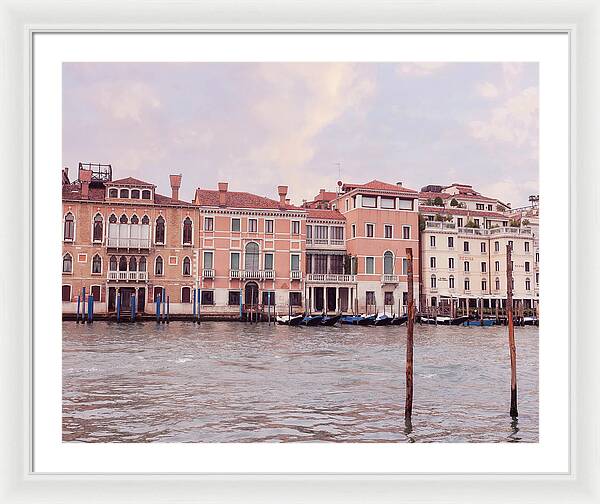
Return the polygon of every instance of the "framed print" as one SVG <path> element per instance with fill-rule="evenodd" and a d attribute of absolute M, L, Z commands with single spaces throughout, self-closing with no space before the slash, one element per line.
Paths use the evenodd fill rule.
<path fill-rule="evenodd" d="M 357 24 L 366 7 L 352 6 L 347 23 L 339 25 L 329 7 L 292 9 L 263 4 L 267 24 L 248 14 L 243 27 L 231 24 L 229 7 L 208 15 L 211 6 L 154 6 L 147 12 L 169 26 L 138 23 L 113 28 L 107 4 L 92 6 L 99 24 L 79 26 L 77 7 L 70 11 L 74 25 L 66 28 L 68 18 L 37 5 L 43 25 L 10 2 L 4 16 L 8 68 L 25 65 L 25 74 L 7 72 L 2 96 L 13 96 L 1 134 L 7 141 L 6 186 L 20 188 L 1 199 L 10 218 L 7 263 L 7 335 L 5 402 L 16 414 L 4 420 L 5 434 L 23 442 L 8 452 L 5 491 L 7 502 L 40 497 L 56 500 L 188 501 L 200 492 L 210 501 L 280 501 L 293 493 L 302 501 L 422 500 L 463 502 L 515 499 L 595 501 L 592 419 L 597 418 L 596 402 L 585 400 L 597 384 L 592 358 L 597 345 L 590 331 L 591 284 L 596 270 L 588 267 L 595 236 L 582 230 L 594 214 L 594 176 L 575 160 L 597 156 L 589 136 L 597 66 L 584 57 L 599 41 L 588 28 L 598 9 L 591 4 L 520 13 L 508 6 L 504 24 L 493 24 L 489 7 L 477 11 L 479 26 L 426 27 L 418 23 L 432 11 L 405 4 L 370 11 L 373 22 Z M 543 20 L 568 10 L 576 21 L 548 27 Z M 383 18 L 410 12 L 422 17 L 403 27 Z M 170 19 L 176 13 L 189 16 L 191 27 Z M 467 7 L 457 1 L 452 8 L 458 20 Z"/>

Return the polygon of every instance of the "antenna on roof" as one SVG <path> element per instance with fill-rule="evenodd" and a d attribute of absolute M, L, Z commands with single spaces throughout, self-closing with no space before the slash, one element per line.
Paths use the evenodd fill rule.
<path fill-rule="evenodd" d="M 341 194 L 340 193 L 341 181 L 341 163 L 339 162 L 335 163 L 334 163 L 338 168 L 338 174 L 337 195 Z"/>

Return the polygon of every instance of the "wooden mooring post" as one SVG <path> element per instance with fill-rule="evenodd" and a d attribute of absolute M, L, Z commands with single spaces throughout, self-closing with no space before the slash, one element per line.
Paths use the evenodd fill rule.
<path fill-rule="evenodd" d="M 413 338 L 414 326 L 414 302 L 413 279 L 413 263 L 412 248 L 406 248 L 407 264 L 408 290 L 408 308 L 407 331 L 406 354 L 406 387 L 405 410 L 405 424 L 410 425 L 412 418 L 413 388 L 413 352 L 414 342 Z"/>
<path fill-rule="evenodd" d="M 513 289 L 512 285 L 513 281 L 513 272 L 512 247 L 508 243 L 506 247 L 507 253 L 507 303 L 508 333 L 511 370 L 511 395 L 510 416 L 514 418 L 518 416 L 517 397 L 517 385 L 516 362 L 516 348 L 514 332 L 513 307 Z"/>

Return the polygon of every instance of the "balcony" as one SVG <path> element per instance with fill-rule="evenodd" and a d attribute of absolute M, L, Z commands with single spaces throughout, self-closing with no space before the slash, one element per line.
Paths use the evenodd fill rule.
<path fill-rule="evenodd" d="M 204 278 L 213 279 L 215 275 L 215 273 L 214 269 L 206 268 L 205 267 L 202 271 L 202 277 Z"/>
<path fill-rule="evenodd" d="M 230 272 L 230 279 L 255 280 L 267 280 L 275 278 L 275 270 L 243 270 L 231 269 Z"/>
<path fill-rule="evenodd" d="M 107 237 L 107 248 L 124 249 L 129 249 L 146 250 L 151 248 L 151 242 L 150 238 L 134 238 L 130 237 L 126 238 L 116 237 Z"/>
<path fill-rule="evenodd" d="M 398 275 L 388 274 L 384 274 L 381 279 L 381 283 L 384 284 L 397 284 L 399 281 L 399 277 Z"/>
<path fill-rule="evenodd" d="M 435 221 L 425 221 L 425 228 L 427 229 L 448 230 L 452 230 L 456 229 L 456 224 L 447 222 Z"/>
<path fill-rule="evenodd" d="M 148 273 L 145 271 L 109 271 L 107 275 L 107 280 L 110 281 L 140 282 L 144 282 L 148 281 Z"/>
<path fill-rule="evenodd" d="M 302 276 L 302 272 L 297 270 L 292 270 L 291 273 L 291 280 L 301 280 Z"/>
<path fill-rule="evenodd" d="M 335 283 L 348 284 L 356 282 L 356 276 L 348 274 L 335 274 L 329 273 L 325 274 L 317 273 L 308 273 L 305 280 L 309 283 Z"/>
<path fill-rule="evenodd" d="M 307 238 L 306 243 L 307 249 L 321 249 L 344 250 L 345 248 L 345 240 L 341 239 L 329 239 Z"/>

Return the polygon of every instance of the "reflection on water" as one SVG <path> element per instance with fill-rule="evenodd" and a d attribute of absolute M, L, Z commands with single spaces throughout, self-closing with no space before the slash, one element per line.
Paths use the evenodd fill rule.
<path fill-rule="evenodd" d="M 411 424 L 404 423 L 404 403 L 406 327 L 294 327 L 207 322 L 198 325 L 173 321 L 170 325 L 97 323 L 85 326 L 66 321 L 63 325 L 63 440 L 99 442 L 242 442 L 275 441 L 400 442 L 538 442 L 538 328 L 532 327 L 516 328 L 520 417 L 516 420 L 510 419 L 510 374 L 506 327 L 471 327 L 415 326 L 413 418 Z"/>

